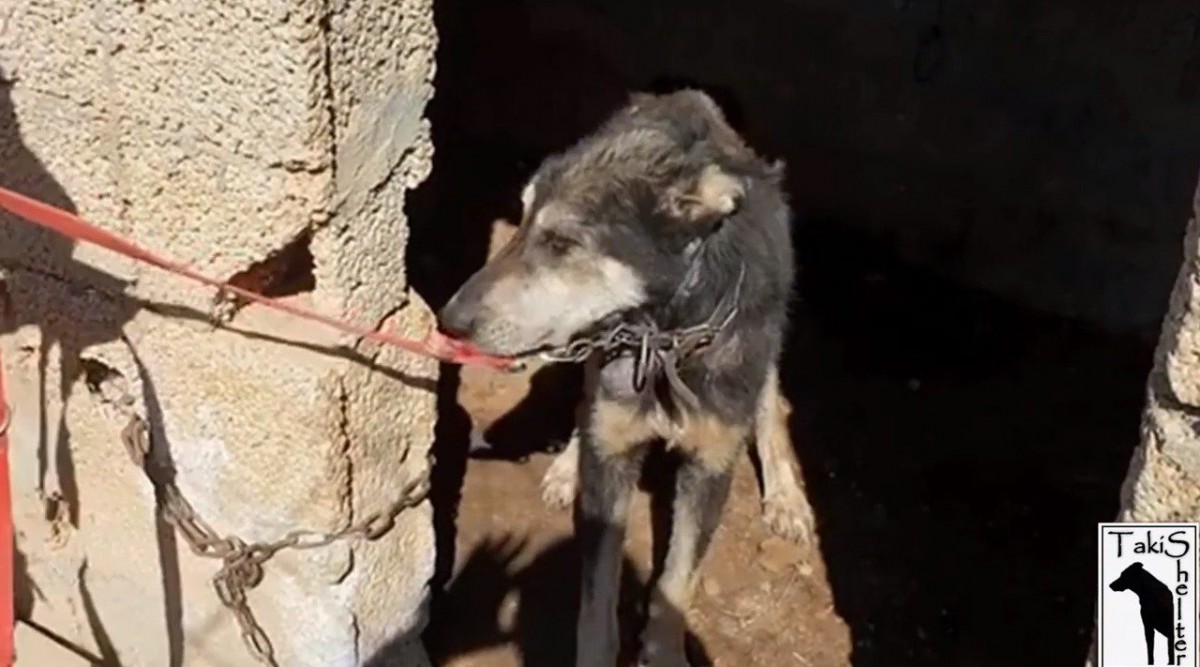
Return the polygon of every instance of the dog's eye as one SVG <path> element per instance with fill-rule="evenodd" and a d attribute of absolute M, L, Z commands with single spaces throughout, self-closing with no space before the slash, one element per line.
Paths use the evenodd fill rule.
<path fill-rule="evenodd" d="M 558 232 L 550 231 L 542 233 L 541 240 L 541 244 L 551 251 L 557 254 L 563 254 L 567 252 L 578 245 L 578 242 L 574 239 Z"/>

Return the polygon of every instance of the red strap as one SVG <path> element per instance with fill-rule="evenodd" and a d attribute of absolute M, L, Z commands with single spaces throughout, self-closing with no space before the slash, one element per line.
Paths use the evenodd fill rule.
<path fill-rule="evenodd" d="M 0 187 L 0 207 L 33 223 L 72 239 L 92 244 L 206 285 L 224 290 L 250 301 L 302 318 L 321 323 L 344 332 L 452 363 L 484 365 L 501 370 L 513 367 L 515 360 L 488 355 L 465 343 L 447 338 L 434 330 L 422 340 L 406 339 L 386 332 L 364 328 L 287 303 L 202 275 L 188 266 L 153 253 L 132 242 L 102 229 L 73 214 Z"/>
<path fill-rule="evenodd" d="M 3 361 L 0 357 L 0 667 L 10 667 L 14 661 L 14 627 L 13 552 L 15 548 L 11 499 L 8 447 L 8 433 L 12 415 L 5 386 Z"/>

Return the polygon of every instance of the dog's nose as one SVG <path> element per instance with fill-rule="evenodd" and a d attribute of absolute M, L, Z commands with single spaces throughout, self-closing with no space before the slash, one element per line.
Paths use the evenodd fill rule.
<path fill-rule="evenodd" d="M 439 329 L 448 336 L 458 339 L 469 339 L 473 331 L 475 320 L 473 309 L 463 307 L 457 298 L 450 300 L 440 311 L 437 316 Z"/>

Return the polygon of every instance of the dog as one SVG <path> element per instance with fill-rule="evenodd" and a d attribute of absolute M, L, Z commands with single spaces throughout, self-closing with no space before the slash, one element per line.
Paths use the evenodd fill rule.
<path fill-rule="evenodd" d="M 1147 651 L 1147 664 L 1154 665 L 1154 635 L 1156 631 L 1166 637 L 1168 653 L 1168 665 L 1176 665 L 1172 623 L 1174 608 L 1174 598 L 1168 586 L 1144 569 L 1142 563 L 1136 562 L 1126 568 L 1119 577 L 1109 584 L 1110 589 L 1117 592 L 1129 590 L 1135 593 L 1139 601 L 1140 611 Z"/>
<path fill-rule="evenodd" d="M 684 667 L 685 620 L 700 566 L 727 501 L 735 460 L 753 440 L 763 453 L 765 498 L 784 499 L 798 483 L 792 470 L 793 456 L 785 425 L 789 407 L 779 388 L 778 368 L 794 281 L 790 207 L 782 188 L 783 164 L 761 159 L 730 126 L 711 97 L 694 89 L 665 94 L 636 94 L 593 133 L 541 164 L 521 193 L 522 219 L 513 239 L 462 286 L 437 314 L 441 331 L 492 354 L 521 358 L 542 354 L 553 360 L 584 362 L 586 387 L 573 442 L 556 461 L 547 486 L 552 502 L 575 500 L 575 529 L 582 560 L 576 667 L 612 667 L 620 650 L 616 608 L 628 505 L 648 447 L 658 441 L 679 454 L 670 541 L 663 570 L 651 593 L 639 662 L 650 667 Z M 783 514 L 807 513 L 801 492 Z"/>
<path fill-rule="evenodd" d="M 778 383 L 776 368 L 771 368 L 772 377 L 759 404 L 752 442 L 759 460 L 762 479 L 762 517 L 769 530 L 781 538 L 798 543 L 809 543 L 813 532 L 814 515 L 799 478 L 799 465 L 788 428 L 792 407 Z M 553 509 L 569 508 L 574 501 L 578 486 L 580 431 L 577 426 L 571 433 L 566 445 L 555 457 L 541 480 L 542 501 Z M 576 409 L 576 423 L 583 423 L 591 403 L 585 399 Z"/>

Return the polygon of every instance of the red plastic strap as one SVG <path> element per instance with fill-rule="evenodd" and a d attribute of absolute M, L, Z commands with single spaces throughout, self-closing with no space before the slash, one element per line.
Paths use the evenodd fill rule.
<path fill-rule="evenodd" d="M 72 239 L 102 247 L 122 255 L 206 285 L 221 289 L 255 303 L 305 319 L 318 322 L 346 333 L 452 363 L 482 365 L 501 370 L 512 368 L 515 360 L 488 355 L 465 343 L 447 338 L 434 330 L 422 340 L 407 339 L 386 332 L 369 329 L 261 295 L 251 291 L 202 275 L 185 264 L 170 260 L 147 250 L 126 239 L 104 230 L 73 214 L 0 187 L 0 207 L 33 223 Z"/>
<path fill-rule="evenodd" d="M 0 355 L 0 667 L 10 667 L 14 661 L 14 618 L 15 608 L 13 586 L 13 553 L 15 549 L 11 497 L 9 459 L 9 440 L 8 433 L 12 415 L 11 407 L 7 395 L 2 355 Z"/>

